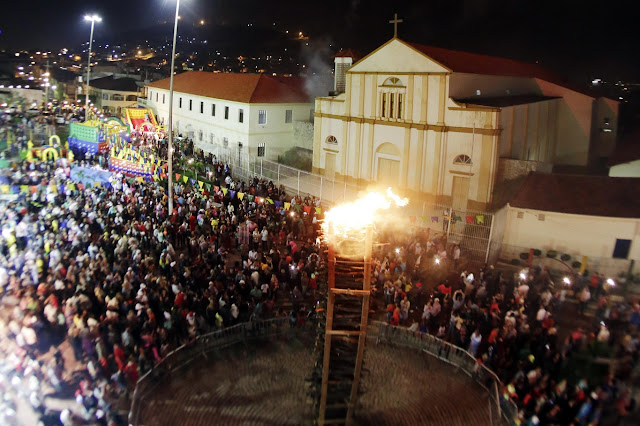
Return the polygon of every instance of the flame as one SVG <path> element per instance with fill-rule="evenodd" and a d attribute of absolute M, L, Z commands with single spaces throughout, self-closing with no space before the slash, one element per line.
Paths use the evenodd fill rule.
<path fill-rule="evenodd" d="M 370 192 L 364 196 L 352 202 L 345 203 L 337 206 L 325 213 L 325 218 L 322 225 L 326 240 L 336 235 L 353 236 L 364 231 L 369 226 L 373 225 L 377 220 L 381 220 L 380 211 L 389 209 L 394 204 L 401 207 L 407 205 L 409 200 L 406 198 L 402 198 L 392 192 L 391 188 L 388 188 L 386 193 Z"/>

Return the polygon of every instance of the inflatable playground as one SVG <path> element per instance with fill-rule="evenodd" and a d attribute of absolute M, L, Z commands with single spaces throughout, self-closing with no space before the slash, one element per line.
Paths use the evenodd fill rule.
<path fill-rule="evenodd" d="M 71 149 L 68 148 L 68 144 L 62 147 L 60 139 L 57 135 L 52 135 L 49 139 L 49 144 L 35 148 L 30 140 L 27 144 L 27 149 L 24 158 L 27 162 L 48 161 L 52 160 L 55 161 L 62 158 L 66 158 L 70 161 L 74 161 L 74 154 Z"/>
<path fill-rule="evenodd" d="M 145 179 L 159 178 L 166 173 L 166 161 L 159 159 L 145 150 L 141 150 L 132 140 L 132 135 L 155 133 L 160 137 L 164 137 L 163 128 L 157 125 L 153 112 L 146 108 L 123 108 L 123 120 L 113 117 L 101 120 L 94 119 L 82 123 L 78 122 L 70 123 L 68 142 L 68 147 L 76 156 L 84 158 L 88 154 L 94 155 L 110 153 L 109 170 L 113 172 L 119 172 L 129 176 L 141 177 Z"/>

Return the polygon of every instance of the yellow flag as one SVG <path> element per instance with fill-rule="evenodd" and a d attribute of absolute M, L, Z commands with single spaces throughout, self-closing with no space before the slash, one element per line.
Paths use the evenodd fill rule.
<path fill-rule="evenodd" d="M 239 193 L 237 194 L 239 199 L 242 201 L 245 195 L 245 194 L 241 192 L 237 192 Z"/>
<path fill-rule="evenodd" d="M 284 203 L 285 210 L 289 211 L 288 210 L 290 209 L 291 203 L 287 202 Z"/>
<path fill-rule="evenodd" d="M 226 196 L 228 189 L 224 187 L 221 188 L 221 189 L 224 195 Z"/>
<path fill-rule="evenodd" d="M 9 193 L 10 187 L 9 185 L 1 185 L 0 187 L 0 191 L 5 194 Z"/>
<path fill-rule="evenodd" d="M 183 176 L 183 181 L 185 184 L 188 180 L 189 179 L 188 176 L 184 175 L 186 176 Z"/>

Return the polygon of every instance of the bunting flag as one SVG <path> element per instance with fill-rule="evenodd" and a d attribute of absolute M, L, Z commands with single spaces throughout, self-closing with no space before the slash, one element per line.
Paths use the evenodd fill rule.
<path fill-rule="evenodd" d="M 244 193 L 240 192 L 238 192 L 238 198 L 242 201 L 245 195 Z"/>
<path fill-rule="evenodd" d="M 160 178 L 165 179 L 167 178 L 167 174 L 165 173 L 161 173 L 160 176 Z"/>
<path fill-rule="evenodd" d="M 219 191 L 219 187 L 215 185 L 212 187 L 214 188 L 214 192 L 218 193 Z"/>
<path fill-rule="evenodd" d="M 282 202 L 279 201 L 275 201 L 274 203 L 275 205 L 278 209 L 282 206 Z"/>
<path fill-rule="evenodd" d="M 416 222 L 416 216 L 410 216 L 409 219 L 410 219 L 410 223 L 415 224 Z"/>
<path fill-rule="evenodd" d="M 428 224 L 430 219 L 430 218 L 426 216 L 422 216 L 424 217 L 421 217 L 422 221 L 426 224 Z"/>
<path fill-rule="evenodd" d="M 204 185 L 204 182 L 202 181 L 198 181 L 198 186 L 199 184 L 200 189 L 202 189 Z"/>
<path fill-rule="evenodd" d="M 230 198 L 233 199 L 235 197 L 236 193 L 236 191 L 232 190 L 229 191 L 230 194 Z"/>
<path fill-rule="evenodd" d="M 84 184 L 80 183 L 78 183 L 77 186 L 79 190 L 84 190 L 85 188 Z"/>
<path fill-rule="evenodd" d="M 181 177 L 183 178 L 183 182 L 186 183 L 188 180 L 189 179 L 188 176 L 184 175 Z"/>
<path fill-rule="evenodd" d="M 144 179 L 141 177 L 137 177 L 136 181 L 140 184 L 143 183 Z"/>
<path fill-rule="evenodd" d="M 219 219 L 212 219 L 211 224 L 212 227 L 214 228 L 218 225 L 219 221 Z"/>
<path fill-rule="evenodd" d="M 311 210 L 311 206 L 309 206 L 305 205 L 304 208 L 304 212 L 308 214 L 310 214 Z"/>
<path fill-rule="evenodd" d="M 439 217 L 437 216 L 432 216 L 431 218 L 431 222 L 433 222 L 438 223 L 439 221 Z"/>
<path fill-rule="evenodd" d="M 265 199 L 267 203 L 272 204 L 274 204 L 274 201 L 272 199 L 268 198 Z"/>
<path fill-rule="evenodd" d="M 191 177 L 190 182 L 191 184 L 195 186 L 196 182 L 196 179 L 192 178 Z"/>
<path fill-rule="evenodd" d="M 295 210 L 299 212 L 300 210 L 301 212 L 302 206 L 299 204 L 294 204 L 293 206 Z"/>
<path fill-rule="evenodd" d="M 477 215 L 476 218 L 478 224 L 484 224 L 484 216 L 482 215 Z"/>
<path fill-rule="evenodd" d="M 285 210 L 287 210 L 287 212 L 290 208 L 291 204 L 289 202 L 285 202 L 284 205 Z"/>
<path fill-rule="evenodd" d="M 224 195 L 225 196 L 226 196 L 228 189 L 224 187 L 223 186 L 222 191 Z"/>
<path fill-rule="evenodd" d="M 256 202 L 260 204 L 261 203 L 263 202 L 263 199 L 260 197 L 255 197 Z"/>
<path fill-rule="evenodd" d="M 205 183 L 205 188 L 206 186 L 207 190 L 211 190 L 212 185 L 209 183 Z"/>
<path fill-rule="evenodd" d="M 38 189 L 37 186 L 33 185 L 31 186 L 30 187 L 30 191 L 33 193 L 37 192 Z"/>
<path fill-rule="evenodd" d="M 76 188 L 74 183 L 69 183 L 67 186 L 68 189 L 71 190 L 75 190 Z"/>
<path fill-rule="evenodd" d="M 101 183 L 97 181 L 94 183 L 95 187 L 99 188 L 100 186 L 101 188 Z"/>
<path fill-rule="evenodd" d="M 321 214 L 322 210 L 320 207 L 315 207 L 315 210 L 317 214 Z"/>
<path fill-rule="evenodd" d="M 175 178 L 178 182 L 179 180 L 181 175 L 179 173 L 175 173 Z"/>
<path fill-rule="evenodd" d="M 472 216 L 466 216 L 466 223 L 469 224 L 473 224 L 474 222 L 474 217 Z"/>
<path fill-rule="evenodd" d="M 29 191 L 29 189 L 28 185 L 20 185 L 20 190 L 21 192 L 25 192 L 25 193 Z"/>
<path fill-rule="evenodd" d="M 54 185 L 50 185 L 50 191 L 55 194 L 58 193 L 58 188 Z M 8 188 L 8 185 L 7 186 Z M 7 191 L 8 193 L 8 190 Z"/>
<path fill-rule="evenodd" d="M 459 216 L 455 216 L 454 219 L 454 221 L 462 221 L 462 218 Z"/>
<path fill-rule="evenodd" d="M 158 176 L 154 174 L 153 176 L 153 180 L 156 181 L 160 180 L 159 179 L 159 178 Z"/>
<path fill-rule="evenodd" d="M 10 190 L 10 186 L 8 185 L 1 185 L 0 188 L 0 192 L 2 192 L 4 194 L 8 194 Z"/>
<path fill-rule="evenodd" d="M 247 197 L 249 202 L 253 202 L 255 198 L 253 195 L 250 194 L 249 193 Z"/>

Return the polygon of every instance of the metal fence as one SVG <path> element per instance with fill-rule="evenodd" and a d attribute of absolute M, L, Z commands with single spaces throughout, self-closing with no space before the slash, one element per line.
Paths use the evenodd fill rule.
<path fill-rule="evenodd" d="M 318 197 L 324 205 L 328 206 L 355 198 L 360 191 L 364 188 L 341 181 L 287 166 L 264 158 L 248 155 L 230 147 L 226 148 L 217 144 L 198 147 L 212 153 L 219 160 L 226 162 L 231 165 L 233 176 L 247 181 L 255 176 L 271 180 L 278 186 L 282 185 L 290 193 L 304 196 L 308 194 Z"/>
<path fill-rule="evenodd" d="M 233 176 L 245 180 L 258 176 L 272 181 L 277 185 L 283 185 L 289 193 L 300 195 L 310 194 L 319 198 L 325 207 L 356 198 L 365 188 L 290 167 L 270 160 L 241 153 L 239 150 L 218 145 L 202 145 L 198 147 L 212 153 L 218 159 L 231 165 Z M 460 244 L 463 257 L 477 263 L 484 263 L 487 259 L 494 218 L 492 213 L 471 210 L 461 211 L 452 210 L 449 205 L 417 200 L 412 200 L 403 212 L 406 216 L 410 216 L 416 226 L 430 229 L 447 234 L 449 243 Z"/>
<path fill-rule="evenodd" d="M 245 323 L 213 332 L 197 337 L 194 344 L 180 346 L 171 352 L 151 370 L 141 377 L 137 383 L 133 394 L 129 416 L 129 424 L 139 424 L 139 413 L 141 401 L 161 383 L 162 379 L 174 373 L 215 349 L 257 338 L 283 335 L 291 330 L 288 317 Z"/>
<path fill-rule="evenodd" d="M 406 328 L 391 326 L 383 322 L 374 321 L 368 330 L 369 337 L 376 337 L 378 342 L 388 343 L 400 346 L 407 347 L 422 351 L 460 369 L 486 390 L 491 401 L 490 408 L 492 425 L 503 424 L 503 419 L 510 425 L 515 425 L 518 418 L 518 411 L 516 406 L 511 400 L 500 397 L 500 389 L 502 385 L 496 374 L 481 364 L 468 352 L 463 349 L 442 340 L 427 333 L 413 332 Z"/>

